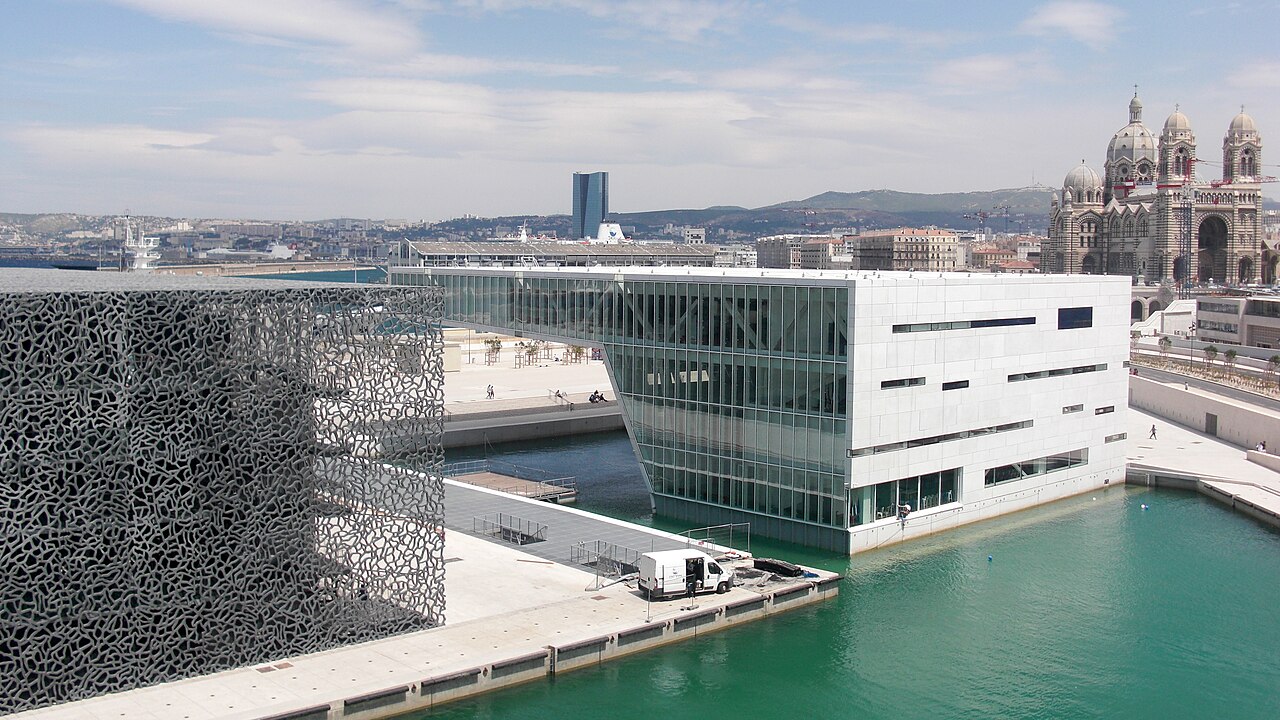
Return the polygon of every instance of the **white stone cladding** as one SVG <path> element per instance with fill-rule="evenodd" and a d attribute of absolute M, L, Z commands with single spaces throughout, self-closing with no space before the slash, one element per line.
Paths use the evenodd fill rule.
<path fill-rule="evenodd" d="M 850 447 L 855 450 L 1032 420 L 1034 426 L 849 458 L 852 489 L 959 467 L 958 501 L 911 513 L 905 523 L 891 517 L 851 526 L 851 553 L 1023 508 L 1124 479 L 1124 442 L 1104 440 L 1125 431 L 1128 380 L 1127 351 L 1129 281 L 1125 278 L 1097 276 L 1003 276 L 984 283 L 945 275 L 902 280 L 858 280 L 853 284 L 850 323 Z M 987 487 L 984 481 L 986 471 L 1001 465 L 1088 448 L 1087 464 Z M 894 325 L 1034 317 L 1034 324 L 894 333 Z M 1092 307 L 1092 327 L 1059 330 L 1059 308 Z M 1093 366 L 1106 363 L 1106 370 L 1010 382 L 1011 374 Z M 884 389 L 881 382 L 924 377 L 923 384 Z M 942 383 L 968 381 L 968 387 L 944 391 Z M 1064 408 L 1078 405 L 1081 410 L 1064 414 Z"/>

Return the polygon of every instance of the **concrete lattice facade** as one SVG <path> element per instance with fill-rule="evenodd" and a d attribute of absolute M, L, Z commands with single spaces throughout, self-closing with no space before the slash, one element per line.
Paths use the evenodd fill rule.
<path fill-rule="evenodd" d="M 1168 117 L 1158 138 L 1142 122 L 1143 103 L 1135 96 L 1129 106 L 1129 121 L 1110 141 L 1102 178 L 1083 161 L 1065 177 L 1062 190 L 1052 204 L 1048 237 L 1040 264 L 1043 272 L 1127 275 L 1152 280 L 1235 283 L 1275 282 L 1278 256 L 1264 244 L 1262 229 L 1261 156 L 1262 140 L 1251 117 L 1241 111 L 1232 121 L 1223 139 L 1223 172 L 1221 181 L 1197 181 L 1196 139 L 1186 115 L 1177 110 Z"/>
<path fill-rule="evenodd" d="M 437 626 L 443 618 L 442 487 L 433 469 L 441 462 L 440 294 L 429 290 L 323 286 L 294 283 L 169 279 L 117 274 L 38 271 L 0 275 L 0 610 L 0 713 L 22 710 Z M 398 470 L 383 463 L 391 454 L 428 472 Z"/>

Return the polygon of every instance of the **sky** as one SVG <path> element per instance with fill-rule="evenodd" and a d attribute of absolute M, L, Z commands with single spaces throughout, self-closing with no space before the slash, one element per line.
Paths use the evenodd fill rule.
<path fill-rule="evenodd" d="M 612 212 L 733 205 L 756 207 L 833 191 L 882 189 L 929 193 L 1056 185 L 1082 158 L 1101 173 L 1107 141 L 1124 123 L 1136 83 L 1148 125 L 1156 134 L 1176 105 L 1192 120 L 1206 179 L 1219 177 L 1222 135 L 1243 104 L 1264 137 L 1280 142 L 1280 2 L 1033 2 L 721 0 L 6 0 L 0 4 L 0 212 L 69 212 L 290 220 L 347 216 L 420 220 L 570 212 L 572 172 L 608 170 Z M 1280 145 L 1268 152 L 1264 143 L 1263 163 L 1280 161 Z"/>

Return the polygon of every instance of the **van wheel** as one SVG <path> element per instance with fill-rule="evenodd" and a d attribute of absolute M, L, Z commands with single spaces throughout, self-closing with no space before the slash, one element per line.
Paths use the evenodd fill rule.
<path fill-rule="evenodd" d="M 716 592 L 718 594 L 724 594 L 728 592 L 729 586 L 728 582 L 722 582 L 717 585 Z"/>

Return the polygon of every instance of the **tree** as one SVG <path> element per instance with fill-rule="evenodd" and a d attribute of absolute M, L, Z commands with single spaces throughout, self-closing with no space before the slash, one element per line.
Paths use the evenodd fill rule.
<path fill-rule="evenodd" d="M 1277 377 L 1277 383 L 1280 384 L 1280 355 L 1273 355 L 1268 360 L 1268 370 Z"/>
<path fill-rule="evenodd" d="M 1203 353 L 1206 359 L 1208 367 L 1212 371 L 1213 364 L 1218 354 L 1218 349 L 1213 345 L 1209 345 L 1203 349 Z"/>
<path fill-rule="evenodd" d="M 1224 362 L 1228 370 L 1231 371 L 1237 358 L 1237 352 L 1233 349 L 1228 349 L 1224 354 Z"/>
<path fill-rule="evenodd" d="M 542 349 L 542 342 L 537 340 L 531 340 L 524 344 L 523 350 L 527 358 L 528 364 L 532 365 L 535 364 Z"/>
<path fill-rule="evenodd" d="M 1167 336 L 1161 336 L 1158 342 L 1159 351 L 1161 352 L 1162 356 L 1167 356 L 1168 353 L 1172 346 L 1172 340 Z"/>
<path fill-rule="evenodd" d="M 499 338 L 488 338 L 483 341 L 487 348 L 488 353 L 496 355 L 499 354 L 502 348 L 502 340 Z"/>

